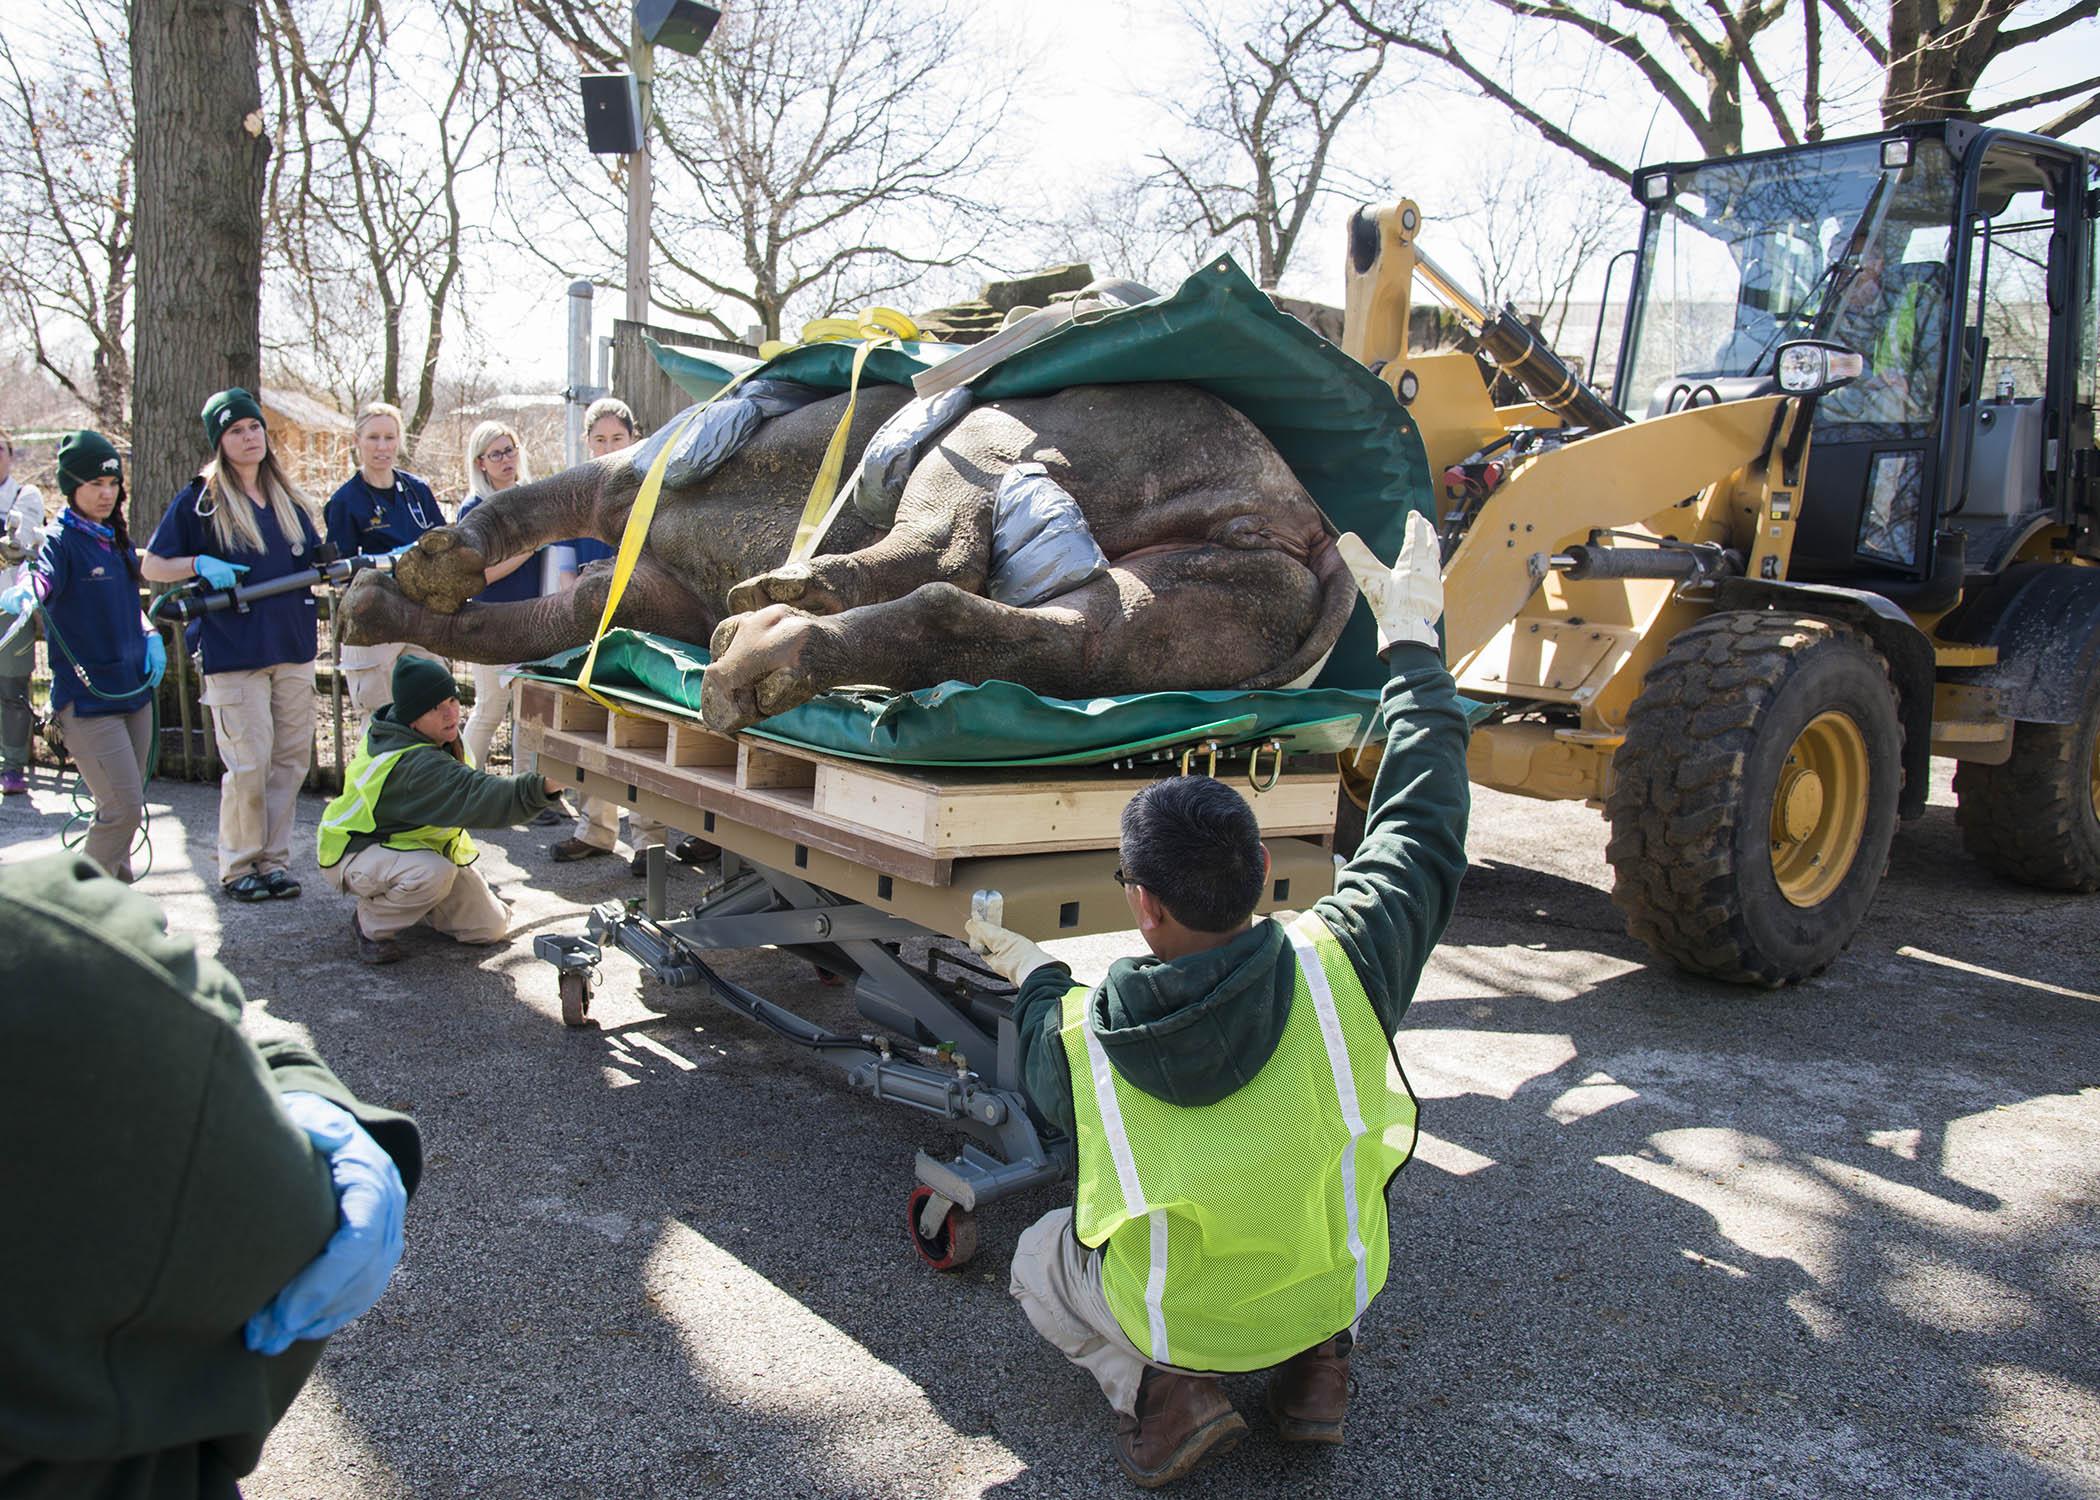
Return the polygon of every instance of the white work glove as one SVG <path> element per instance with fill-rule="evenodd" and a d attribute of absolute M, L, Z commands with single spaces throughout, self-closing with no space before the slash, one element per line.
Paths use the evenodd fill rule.
<path fill-rule="evenodd" d="M 984 957 L 993 970 L 1018 987 L 1038 968 L 1057 962 L 1037 944 L 1018 934 L 980 918 L 972 917 L 966 924 L 965 933 L 971 949 Z"/>
<path fill-rule="evenodd" d="M 1376 620 L 1381 655 L 1396 643 L 1410 642 L 1435 648 L 1439 646 L 1436 625 L 1444 610 L 1440 547 L 1434 527 L 1425 515 L 1415 511 L 1408 518 L 1405 539 L 1398 559 L 1389 571 L 1356 533 L 1341 535 L 1336 545 Z"/>

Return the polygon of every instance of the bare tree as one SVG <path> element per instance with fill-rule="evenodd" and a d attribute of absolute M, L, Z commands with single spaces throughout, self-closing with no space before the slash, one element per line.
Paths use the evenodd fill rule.
<path fill-rule="evenodd" d="M 1446 216 L 1466 227 L 1462 241 L 1488 306 L 1515 303 L 1551 344 L 1560 347 L 1568 333 L 1577 291 L 1589 282 L 1601 259 L 1630 243 L 1633 203 L 1622 184 L 1600 174 L 1584 173 L 1572 181 L 1563 163 L 1534 149 L 1530 154 L 1512 152 L 1478 163 L 1469 197 Z M 1587 342 L 1597 321 L 1584 312 L 1576 318 L 1573 336 Z"/>
<path fill-rule="evenodd" d="M 931 270 L 963 265 L 989 242 L 998 225 L 987 187 L 1002 166 L 991 137 L 1019 76 L 1017 66 L 977 45 L 969 10 L 958 0 L 887 1 L 751 0 L 730 9 L 698 58 L 658 54 L 652 137 L 656 182 L 652 264 L 654 305 L 738 338 L 748 321 L 777 337 L 791 308 L 813 314 L 896 293 Z M 624 187 L 618 162 L 585 156 L 573 131 L 574 68 L 618 68 L 625 56 L 624 14 L 563 0 L 518 0 L 519 9 L 553 41 L 520 42 L 502 62 L 513 101 L 536 95 L 540 108 L 507 112 L 509 130 L 532 137 L 538 172 L 507 175 L 506 200 L 523 226 L 550 194 L 581 211 L 586 236 L 601 264 L 621 261 Z"/>
<path fill-rule="evenodd" d="M 1242 26 L 1221 21 L 1213 12 L 1190 3 L 1183 13 L 1202 41 L 1207 83 L 1194 99 L 1169 106 L 1193 142 L 1188 150 L 1156 153 L 1160 179 L 1172 192 L 1187 230 L 1250 250 L 1258 283 L 1275 288 L 1290 263 L 1317 197 L 1337 186 L 1329 181 L 1336 138 L 1351 114 L 1372 95 L 1387 62 L 1387 44 L 1351 24 L 1337 0 L 1281 0 Z"/>
<path fill-rule="evenodd" d="M 137 116 L 136 189 L 139 203 L 137 297 L 140 309 L 132 408 L 134 527 L 147 534 L 169 497 L 193 472 L 200 444 L 196 414 L 204 397 L 219 388 L 260 383 L 261 199 L 268 152 L 259 87 L 256 0 L 130 0 L 130 41 Z"/>
<path fill-rule="evenodd" d="M 1847 0 L 1800 0 L 1801 32 L 1782 26 L 1789 0 L 1594 0 L 1474 0 L 1481 10 L 1504 20 L 1506 41 L 1499 51 L 1462 44 L 1453 29 L 1471 13 L 1464 8 L 1425 6 L 1418 0 L 1338 0 L 1365 35 L 1439 62 L 1540 135 L 1597 171 L 1630 181 L 1639 163 L 1623 160 L 1603 139 L 1580 128 L 1553 86 L 1535 84 L 1531 58 L 1565 54 L 1571 40 L 1607 81 L 1579 104 L 1626 97 L 1618 82 L 1627 72 L 1685 128 L 1701 155 L 1719 156 L 1741 152 L 1752 119 L 1787 146 L 1823 137 L 1827 105 L 1826 68 L 1831 35 L 1848 40 L 1883 77 L 1881 112 L 1884 123 L 1947 116 L 1986 120 L 2076 97 L 2080 101 L 2036 128 L 2057 135 L 2100 113 L 2100 73 L 2070 84 L 1985 105 L 1974 101 L 1990 65 L 2031 48 L 2100 13 L 2100 0 L 2075 0 L 2053 15 L 2020 27 L 2006 26 L 2022 0 L 1890 0 L 1883 15 Z M 1591 109 L 1588 126 L 1607 129 L 1608 110 Z"/>
<path fill-rule="evenodd" d="M 1128 278 L 1162 291 L 1177 286 L 1206 252 L 1208 236 L 1190 231 L 1159 182 L 1131 173 L 1089 187 L 1060 214 L 1053 216 L 1039 242 L 1045 260 L 1053 262 L 1085 262 L 1100 276 Z"/>
<path fill-rule="evenodd" d="M 90 411 L 99 429 L 119 435 L 129 431 L 131 304 L 134 252 L 132 177 L 133 114 L 122 0 L 65 0 L 48 11 L 42 60 L 25 59 L 10 31 L 0 30 L 0 304 L 24 336 L 33 362 Z"/>
<path fill-rule="evenodd" d="M 412 444 L 432 416 L 438 374 L 466 263 L 469 227 L 461 193 L 466 180 L 487 163 L 492 110 L 480 46 L 492 21 L 473 0 L 444 0 L 423 4 L 361 0 L 348 8 L 315 0 L 263 0 L 267 54 L 279 134 L 286 144 L 271 175 L 268 197 L 272 259 L 284 268 L 285 302 L 297 308 L 316 374 L 348 405 L 373 395 L 403 407 Z M 401 73 L 403 54 L 414 58 L 415 76 Z M 406 24 L 414 33 L 406 47 L 398 36 Z"/>

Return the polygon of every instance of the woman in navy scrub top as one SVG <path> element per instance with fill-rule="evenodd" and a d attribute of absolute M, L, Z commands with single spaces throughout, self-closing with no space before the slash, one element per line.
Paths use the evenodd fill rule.
<path fill-rule="evenodd" d="M 69 754 L 95 797 L 95 814 L 83 852 L 106 872 L 125 883 L 134 879 L 129 856 L 144 813 L 144 776 L 151 732 L 152 694 L 166 666 L 165 646 L 141 613 L 139 563 L 125 524 L 121 461 L 116 449 L 99 432 L 68 433 L 57 445 L 59 487 L 67 503 L 57 525 L 48 530 L 29 579 L 0 596 L 0 609 L 13 616 L 29 612 L 32 598 L 42 603 L 50 645 L 53 705 Z"/>
<path fill-rule="evenodd" d="M 387 403 L 370 403 L 359 410 L 355 420 L 354 452 L 360 468 L 334 492 L 325 507 L 326 535 L 340 556 L 387 554 L 413 544 L 421 534 L 446 522 L 429 486 L 419 477 L 395 467 L 404 429 L 400 410 Z M 393 664 L 408 647 L 400 643 L 369 646 L 343 645 L 338 659 L 352 704 L 369 715 L 392 700 L 391 675 Z"/>
<path fill-rule="evenodd" d="M 315 711 L 316 602 L 310 589 L 254 602 L 247 610 L 213 612 L 200 620 L 204 703 L 212 713 L 223 770 L 218 835 L 218 873 L 224 895 L 246 902 L 297 897 L 302 889 L 289 870 L 296 797 L 310 767 Z M 249 392 L 236 388 L 214 394 L 201 413 L 212 456 L 199 475 L 172 500 L 149 544 L 142 568 L 147 579 L 161 584 L 200 577 L 213 586 L 261 583 L 313 568 L 322 528 L 313 503 L 289 478 L 271 451 L 259 404 Z"/>
<path fill-rule="evenodd" d="M 496 421 L 483 421 L 472 431 L 466 448 L 465 465 L 469 496 L 458 512 L 462 520 L 488 497 L 530 479 L 529 467 L 515 429 Z M 475 766 L 484 767 L 495 735 L 508 711 L 510 666 L 475 663 L 470 665 L 476 702 L 462 734 Z M 485 570 L 488 587 L 474 598 L 477 603 L 523 602 L 538 597 L 540 554 L 536 551 L 512 557 Z"/>

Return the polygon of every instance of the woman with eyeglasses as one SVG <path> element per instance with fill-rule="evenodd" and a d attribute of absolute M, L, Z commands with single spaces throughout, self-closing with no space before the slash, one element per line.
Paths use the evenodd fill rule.
<path fill-rule="evenodd" d="M 481 422 L 471 433 L 464 455 L 469 497 L 458 512 L 461 521 L 489 497 L 530 479 L 529 465 L 515 429 L 494 420 Z M 515 666 L 472 663 L 474 706 L 462 736 L 476 768 L 484 767 L 496 733 L 509 711 L 509 678 Z M 539 597 L 539 553 L 535 551 L 504 560 L 486 570 L 487 587 L 472 601 L 485 604 L 519 602 Z"/>
<path fill-rule="evenodd" d="M 445 518 L 427 482 L 396 465 L 405 427 L 398 407 L 379 401 L 362 407 L 356 415 L 353 444 L 358 468 L 331 496 L 324 510 L 327 538 L 341 556 L 390 554 L 413 544 L 423 533 L 445 523 Z M 393 643 L 373 646 L 342 645 L 339 660 L 351 703 L 368 715 L 391 701 L 391 668 L 409 646 Z M 414 654 L 432 655 L 419 649 Z"/>
<path fill-rule="evenodd" d="M 316 602 L 311 590 L 302 589 L 206 615 L 192 628 L 202 655 L 202 703 L 210 709 L 222 767 L 217 857 L 222 894 L 244 903 L 298 897 L 302 886 L 290 873 L 290 845 L 297 795 L 311 765 L 315 716 Z M 234 387 L 211 396 L 200 414 L 212 456 L 195 479 L 170 502 L 142 558 L 142 576 L 156 584 L 200 578 L 216 589 L 263 583 L 312 568 L 323 528 L 313 502 L 287 474 L 272 451 L 260 404 L 250 392 Z"/>

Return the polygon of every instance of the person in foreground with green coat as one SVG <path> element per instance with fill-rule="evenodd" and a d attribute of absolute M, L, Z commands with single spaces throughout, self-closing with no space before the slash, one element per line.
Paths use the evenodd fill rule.
<path fill-rule="evenodd" d="M 1451 913 L 1465 865 L 1467 722 L 1437 642 L 1442 595 L 1436 534 L 1419 513 L 1390 572 L 1352 535 L 1338 543 L 1374 613 L 1391 675 L 1381 703 L 1388 736 L 1358 854 L 1338 873 L 1335 892 L 1293 919 L 1254 919 L 1270 866 L 1253 813 L 1239 793 L 1205 776 L 1170 777 L 1138 793 L 1123 813 L 1118 880 L 1152 959 L 1119 960 L 1096 990 L 1075 984 L 1068 968 L 1019 934 L 973 919 L 969 939 L 1015 985 L 1024 1084 L 1034 1108 L 1077 1142 L 1076 1204 L 1049 1214 L 1021 1235 L 1010 1286 L 1036 1330 L 1095 1378 L 1118 1414 L 1117 1458 L 1139 1486 L 1161 1486 L 1235 1444 L 1247 1428 L 1216 1378 L 1224 1373 L 1271 1369 L 1266 1402 L 1283 1440 L 1339 1444 L 1349 1397 L 1348 1363 L 1360 1318 L 1386 1279 L 1391 1254 L 1385 1187 L 1413 1150 L 1417 1109 L 1390 1042 Z"/>
<path fill-rule="evenodd" d="M 408 1117 L 361 1102 L 306 1045 L 286 1040 L 253 1044 L 240 1033 L 241 985 L 186 937 L 170 936 L 160 908 L 78 856 L 58 855 L 0 867 L 0 972 L 26 978 L 0 992 L 0 1119 L 12 1144 L 0 1164 L 0 1494 L 18 1500 L 230 1500 L 319 1359 L 322 1340 L 376 1302 L 402 1253 L 405 1203 L 421 1174 L 420 1135 Z"/>
<path fill-rule="evenodd" d="M 458 686 L 445 666 L 422 656 L 404 653 L 391 671 L 392 702 L 374 713 L 359 749 L 344 773 L 344 790 L 326 806 L 316 838 L 316 856 L 324 877 L 335 889 L 358 898 L 352 924 L 358 955 L 365 963 L 384 964 L 407 956 L 396 936 L 421 920 L 461 943 L 480 945 L 501 941 L 511 929 L 512 912 L 472 867 L 480 852 L 466 829 L 521 825 L 552 804 L 560 789 L 533 772 L 498 778 L 477 770 L 461 736 Z"/>

